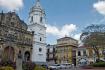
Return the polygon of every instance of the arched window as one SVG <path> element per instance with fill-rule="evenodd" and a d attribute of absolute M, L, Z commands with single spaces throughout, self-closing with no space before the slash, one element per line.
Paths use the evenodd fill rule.
<path fill-rule="evenodd" d="M 78 56 L 81 56 L 81 52 L 79 50 L 78 52 Z"/>
<path fill-rule="evenodd" d="M 40 21 L 41 23 L 43 18 L 41 17 L 40 17 Z"/>
<path fill-rule="evenodd" d="M 33 22 L 33 15 L 31 18 L 31 22 Z"/>
<path fill-rule="evenodd" d="M 42 41 L 42 38 L 40 36 L 40 41 Z"/>
<path fill-rule="evenodd" d="M 39 52 L 43 51 L 42 50 L 42 48 L 39 48 Z"/>

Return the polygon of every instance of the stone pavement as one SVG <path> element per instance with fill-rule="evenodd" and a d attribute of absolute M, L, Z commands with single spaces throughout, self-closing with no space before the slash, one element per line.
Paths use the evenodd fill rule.
<path fill-rule="evenodd" d="M 97 68 L 98 69 L 94 68 L 96 69 L 79 69 L 82 70 L 105 70 L 105 68 L 99 68 L 101 69 Z"/>
<path fill-rule="evenodd" d="M 99 68 L 89 69 L 85 69 L 77 67 L 73 67 L 75 68 L 66 69 L 64 70 L 101 70 L 105 70 L 105 68 Z M 63 70 L 65 69 L 61 69 L 62 70 Z"/>
<path fill-rule="evenodd" d="M 105 68 L 99 68 L 89 69 L 85 69 L 78 67 L 73 67 L 75 68 L 65 69 L 58 69 L 61 70 L 105 70 Z"/>

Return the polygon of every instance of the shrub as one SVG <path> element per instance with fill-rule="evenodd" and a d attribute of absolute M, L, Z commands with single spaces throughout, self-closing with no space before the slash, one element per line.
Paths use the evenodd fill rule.
<path fill-rule="evenodd" d="M 14 70 L 13 67 L 5 66 L 7 67 L 0 67 L 0 70 Z"/>
<path fill-rule="evenodd" d="M 23 70 L 46 70 L 44 67 L 36 65 L 35 63 L 29 62 L 23 62 Z"/>
<path fill-rule="evenodd" d="M 8 60 L 9 61 L 1 61 L 0 63 L 0 67 L 7 67 L 5 66 L 13 67 L 15 70 L 16 66 L 16 63 Z"/>
<path fill-rule="evenodd" d="M 34 70 L 35 66 L 36 66 L 35 63 L 29 62 L 23 62 L 23 70 Z"/>
<path fill-rule="evenodd" d="M 46 70 L 44 67 L 36 65 L 34 69 L 35 70 Z"/>
<path fill-rule="evenodd" d="M 92 64 L 92 66 L 97 67 L 105 67 L 105 62 L 99 62 Z"/>

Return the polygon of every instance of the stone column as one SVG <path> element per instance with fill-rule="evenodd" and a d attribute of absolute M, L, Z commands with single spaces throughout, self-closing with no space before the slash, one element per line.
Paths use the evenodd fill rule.
<path fill-rule="evenodd" d="M 16 70 L 22 70 L 22 56 L 21 51 L 19 51 L 18 56 L 16 60 Z"/>

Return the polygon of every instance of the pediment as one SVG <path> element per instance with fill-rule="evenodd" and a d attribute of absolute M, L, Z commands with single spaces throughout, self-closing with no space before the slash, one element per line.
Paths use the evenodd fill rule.
<path fill-rule="evenodd" d="M 2 19 L 3 17 L 2 22 L 3 20 L 2 24 L 5 25 L 6 25 L 10 27 L 21 29 L 27 30 L 27 26 L 25 22 L 20 19 L 18 15 L 14 12 L 10 12 L 1 14 L 0 15 Z"/>

